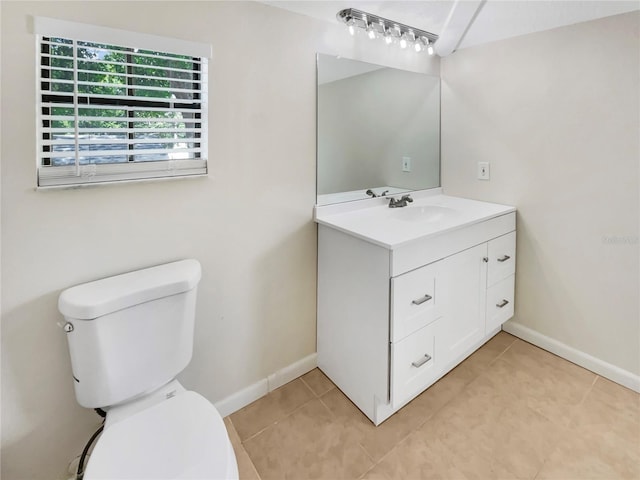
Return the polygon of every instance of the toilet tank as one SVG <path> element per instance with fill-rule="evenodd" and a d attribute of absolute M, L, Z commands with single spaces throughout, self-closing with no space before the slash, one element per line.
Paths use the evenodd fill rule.
<path fill-rule="evenodd" d="M 199 261 L 189 259 L 110 277 L 69 288 L 61 293 L 58 303 L 59 310 L 64 315 L 76 397 L 79 404 L 88 408 L 106 407 L 122 403 L 160 387 L 172 379 L 187 366 L 192 357 L 193 335 L 197 286 L 202 275 Z"/>

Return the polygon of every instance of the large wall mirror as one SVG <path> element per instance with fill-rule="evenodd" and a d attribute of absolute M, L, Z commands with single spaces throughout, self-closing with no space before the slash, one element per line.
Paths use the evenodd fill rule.
<path fill-rule="evenodd" d="M 323 205 L 367 198 L 366 190 L 371 190 L 377 194 L 387 191 L 392 194 L 440 186 L 440 77 L 380 66 L 334 56 L 317 54 L 317 205 Z"/>

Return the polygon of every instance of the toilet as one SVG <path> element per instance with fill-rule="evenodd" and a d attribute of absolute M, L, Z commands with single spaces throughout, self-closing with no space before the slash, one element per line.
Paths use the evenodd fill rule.
<path fill-rule="evenodd" d="M 68 341 L 76 399 L 82 407 L 106 410 L 104 429 L 93 449 L 85 468 L 84 479 L 238 479 L 237 463 L 223 420 L 214 406 L 198 393 L 186 390 L 175 378 L 189 363 L 192 357 L 197 286 L 202 275 L 199 261 L 189 259 L 123 274 L 72 287 L 60 293 L 58 306 L 66 321 L 64 328 Z"/>

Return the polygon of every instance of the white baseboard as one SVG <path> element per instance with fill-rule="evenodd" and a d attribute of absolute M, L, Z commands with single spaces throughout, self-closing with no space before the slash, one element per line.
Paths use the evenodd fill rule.
<path fill-rule="evenodd" d="M 640 376 L 604 361 L 549 337 L 516 322 L 511 321 L 503 324 L 503 330 L 517 337 L 563 358 L 610 380 L 626 387 L 640 393 Z"/>
<path fill-rule="evenodd" d="M 317 353 L 314 353 L 290 365 L 281 369 L 267 377 L 268 385 L 268 391 L 270 392 L 291 381 L 307 373 L 317 367 Z"/>
<path fill-rule="evenodd" d="M 314 353 L 292 364 L 287 366 L 231 395 L 215 403 L 214 405 L 222 417 L 229 415 L 258 399 L 264 396 L 268 393 L 316 368 L 317 364 L 317 354 Z"/>

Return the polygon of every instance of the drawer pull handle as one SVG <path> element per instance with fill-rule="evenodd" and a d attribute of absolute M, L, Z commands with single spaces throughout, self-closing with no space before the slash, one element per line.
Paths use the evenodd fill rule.
<path fill-rule="evenodd" d="M 425 296 L 419 299 L 415 300 L 412 301 L 412 304 L 417 305 L 419 305 L 427 301 L 432 299 L 433 297 L 427 294 Z"/>
<path fill-rule="evenodd" d="M 504 299 L 503 299 L 501 303 L 496 304 L 497 307 L 502 308 L 508 304 L 509 302 L 508 300 Z"/>
<path fill-rule="evenodd" d="M 427 354 L 425 354 L 420 360 L 413 362 L 412 361 L 412 366 L 418 368 L 422 366 L 428 362 L 432 357 Z"/>
<path fill-rule="evenodd" d="M 502 257 L 497 259 L 498 262 L 504 262 L 511 258 L 510 256 L 506 255 L 505 255 Z"/>

